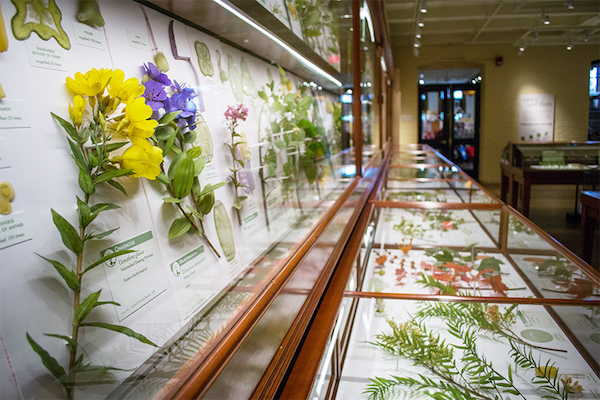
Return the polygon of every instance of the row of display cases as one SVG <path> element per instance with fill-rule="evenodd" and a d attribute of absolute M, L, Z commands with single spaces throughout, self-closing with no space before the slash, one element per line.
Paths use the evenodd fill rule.
<path fill-rule="evenodd" d="M 600 274 L 512 208 L 506 205 L 447 160 L 427 146 L 403 146 L 389 157 L 381 179 L 365 210 L 356 250 L 341 262 L 339 280 L 344 286 L 327 306 L 337 305 L 338 312 L 327 319 L 320 309 L 314 323 L 328 335 L 312 333 L 312 350 L 322 349 L 322 356 L 312 357 L 302 350 L 298 361 L 314 367 L 297 368 L 286 384 L 283 394 L 298 392 L 320 399 L 437 398 L 551 398 L 594 399 L 600 397 L 600 300 Z M 311 382 L 299 374 L 314 376 Z"/>

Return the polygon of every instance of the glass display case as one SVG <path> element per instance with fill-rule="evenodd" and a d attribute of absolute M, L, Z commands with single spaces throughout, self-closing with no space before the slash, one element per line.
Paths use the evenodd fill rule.
<path fill-rule="evenodd" d="M 336 313 L 319 310 L 314 322 L 316 326 L 306 339 L 311 341 L 311 350 L 299 352 L 297 364 L 286 384 L 283 394 L 300 393 L 297 398 L 340 399 L 424 398 L 507 399 L 569 398 L 594 399 L 600 395 L 600 348 L 598 311 L 600 307 L 600 274 L 521 215 L 456 169 L 455 175 L 446 177 L 392 179 L 398 168 L 412 169 L 413 165 L 400 166 L 397 160 L 414 158 L 441 165 L 442 159 L 421 146 L 406 146 L 389 156 L 380 181 L 363 213 L 362 230 L 357 233 L 357 249 L 342 260 L 331 284 L 338 290 L 326 307 L 335 307 Z M 323 350 L 319 356 L 310 356 L 316 349 Z"/>
<path fill-rule="evenodd" d="M 383 88 L 370 82 L 388 81 L 376 52 L 387 45 L 381 7 L 347 0 L 333 2 L 291 1 L 222 1 L 0 0 L 0 261 L 2 265 L 0 289 L 0 398 L 14 399 L 250 398 L 275 391 L 305 330 L 377 179 L 390 136 L 375 123 L 385 111 L 377 102 Z M 351 107 L 342 107 L 341 96 L 350 91 Z"/>
<path fill-rule="evenodd" d="M 531 189 L 531 185 L 558 184 L 577 185 L 576 200 L 579 192 L 579 185 L 589 184 L 595 187 L 600 178 L 598 165 L 600 153 L 600 142 L 558 142 L 538 143 L 520 142 L 518 143 L 509 143 L 503 150 L 501 162 L 501 199 L 516 208 L 521 199 L 523 215 L 528 216 Z"/>

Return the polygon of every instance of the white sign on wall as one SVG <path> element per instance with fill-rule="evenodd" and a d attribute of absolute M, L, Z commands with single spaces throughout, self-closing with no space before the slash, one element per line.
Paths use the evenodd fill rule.
<path fill-rule="evenodd" d="M 521 94 L 519 106 L 519 141 L 550 142 L 554 140 L 554 94 Z"/>

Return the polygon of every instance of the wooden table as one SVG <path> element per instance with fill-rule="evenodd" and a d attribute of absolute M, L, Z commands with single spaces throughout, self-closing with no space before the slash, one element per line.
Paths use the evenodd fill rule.
<path fill-rule="evenodd" d="M 529 216 L 531 190 L 531 186 L 535 184 L 540 185 L 581 185 L 585 183 L 586 173 L 589 169 L 539 169 L 528 167 L 522 168 L 516 167 L 512 167 L 503 163 L 501 166 L 502 173 L 501 196 L 501 200 L 516 208 L 518 203 L 519 193 L 522 201 L 522 213 L 525 217 Z M 598 171 L 592 171 L 595 180 L 598 175 Z"/>
<path fill-rule="evenodd" d="M 582 255 L 582 259 L 591 264 L 591 262 L 594 244 L 593 240 L 595 227 L 600 219 L 600 191 L 583 191 L 581 193 L 580 200 L 582 208 L 581 217 L 581 241 L 580 254 Z"/>

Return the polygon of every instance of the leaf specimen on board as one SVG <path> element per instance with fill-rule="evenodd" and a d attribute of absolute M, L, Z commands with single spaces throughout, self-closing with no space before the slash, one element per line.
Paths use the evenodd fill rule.
<path fill-rule="evenodd" d="M 218 238 L 226 258 L 229 261 L 233 260 L 236 254 L 234 237 L 230 219 L 223 204 L 220 200 L 216 200 L 214 207 L 214 220 Z"/>
<path fill-rule="evenodd" d="M 12 32 L 17 40 L 27 40 L 34 31 L 42 40 L 48 40 L 54 37 L 61 46 L 68 51 L 71 47 L 70 40 L 61 25 L 62 14 L 54 0 L 49 0 L 46 7 L 41 0 L 30 0 L 26 1 L 20 0 L 11 0 L 17 11 L 11 21 Z"/>

